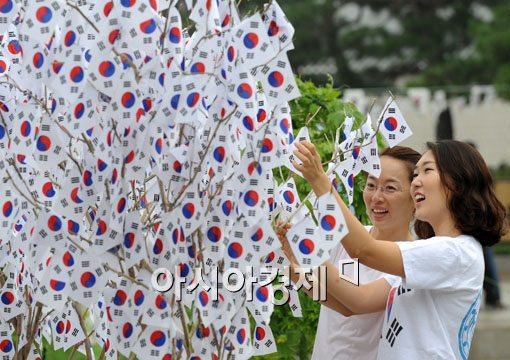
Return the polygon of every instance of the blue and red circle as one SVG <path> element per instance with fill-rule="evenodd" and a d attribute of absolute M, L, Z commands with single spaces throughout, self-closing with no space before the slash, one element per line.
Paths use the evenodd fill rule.
<path fill-rule="evenodd" d="M 254 190 L 250 190 L 246 192 L 244 196 L 244 200 L 245 204 L 251 207 L 253 207 L 257 205 L 259 200 L 259 196 L 257 192 Z"/>
<path fill-rule="evenodd" d="M 160 347 L 164 345 L 166 341 L 166 336 L 164 332 L 159 330 L 155 331 L 150 335 L 150 342 L 156 347 Z"/>
<path fill-rule="evenodd" d="M 155 242 L 154 243 L 153 248 L 153 252 L 155 255 L 159 255 L 162 252 L 163 248 L 163 240 L 162 242 L 161 238 L 157 238 Z"/>
<path fill-rule="evenodd" d="M 139 306 L 143 304 L 145 298 L 144 294 L 142 290 L 137 290 L 133 296 L 134 304 L 137 306 Z"/>
<path fill-rule="evenodd" d="M 272 37 L 277 35 L 279 31 L 279 27 L 276 22 L 277 21 L 272 20 L 269 25 L 268 30 L 268 36 Z"/>
<path fill-rule="evenodd" d="M 181 40 L 181 30 L 177 27 L 172 27 L 169 32 L 169 36 L 168 36 L 171 43 L 175 44 L 179 44 Z"/>
<path fill-rule="evenodd" d="M 257 325 L 255 332 L 255 337 L 257 341 L 260 341 L 264 339 L 266 335 L 266 334 L 265 330 L 261 327 L 258 327 Z"/>
<path fill-rule="evenodd" d="M 166 309 L 167 305 L 167 303 L 163 296 L 160 294 L 158 294 L 155 300 L 155 305 L 157 309 L 162 310 Z"/>
<path fill-rule="evenodd" d="M 95 285 L 96 281 L 96 277 L 95 276 L 92 272 L 88 271 L 87 271 L 83 273 L 80 278 L 81 285 L 86 288 L 91 288 Z"/>
<path fill-rule="evenodd" d="M 38 139 L 36 145 L 37 149 L 42 152 L 44 152 L 48 151 L 51 147 L 51 141 L 49 137 L 44 135 L 41 135 Z"/>
<path fill-rule="evenodd" d="M 71 267 L 75 264 L 74 259 L 72 255 L 69 251 L 66 251 L 62 257 L 63 264 L 68 267 Z"/>
<path fill-rule="evenodd" d="M 196 62 L 191 66 L 190 71 L 193 74 L 201 74 L 205 73 L 206 67 L 205 69 L 205 65 L 201 62 Z"/>
<path fill-rule="evenodd" d="M 303 239 L 299 244 L 299 248 L 300 252 L 306 255 L 307 255 L 311 254 L 314 250 L 315 248 L 315 244 L 312 240 L 308 239 Z"/>
<path fill-rule="evenodd" d="M 156 30 L 157 26 L 155 21 L 153 20 L 155 19 L 148 19 L 150 20 L 143 21 L 139 26 L 141 31 L 146 34 L 151 34 Z"/>
<path fill-rule="evenodd" d="M 233 208 L 233 204 L 231 200 L 227 200 L 223 202 L 222 207 L 222 211 L 224 215 L 228 216 L 230 215 Z"/>
<path fill-rule="evenodd" d="M 14 301 L 14 295 L 12 292 L 8 291 L 2 293 L 1 298 L 1 302 L 5 305 L 11 305 Z"/>
<path fill-rule="evenodd" d="M 293 192 L 289 190 L 287 190 L 283 192 L 283 199 L 289 204 L 293 204 L 295 200 L 295 197 Z"/>
<path fill-rule="evenodd" d="M 252 235 L 251 238 L 252 241 L 257 242 L 261 240 L 262 240 L 264 233 L 262 229 L 262 228 L 259 227 Z"/>
<path fill-rule="evenodd" d="M 51 181 L 47 181 L 49 182 L 44 183 L 42 187 L 42 191 L 45 197 L 51 198 L 55 196 L 56 192 Z"/>
<path fill-rule="evenodd" d="M 211 242 L 216 243 L 222 238 L 222 233 L 220 228 L 216 226 L 212 226 L 212 227 L 208 229 L 207 233 L 207 237 Z"/>
<path fill-rule="evenodd" d="M 236 338 L 239 344 L 243 344 L 245 342 L 246 338 L 246 331 L 244 328 L 240 328 L 237 333 Z"/>
<path fill-rule="evenodd" d="M 11 0 L 2 0 L 4 1 L 0 1 L 0 13 L 4 14 L 8 14 L 13 8 L 13 1 Z"/>
<path fill-rule="evenodd" d="M 253 49 L 258 45 L 259 41 L 258 35 L 256 33 L 250 32 L 244 36 L 243 43 L 245 47 L 249 49 Z"/>
<path fill-rule="evenodd" d="M 268 76 L 268 83 L 273 87 L 277 88 L 281 86 L 284 82 L 284 77 L 282 73 L 278 71 L 272 71 Z"/>
<path fill-rule="evenodd" d="M 99 65 L 99 73 L 103 76 L 108 78 L 112 76 L 115 72 L 115 66 L 113 63 L 113 62 L 106 60 L 107 61 L 102 61 Z"/>
<path fill-rule="evenodd" d="M 262 146 L 261 151 L 263 153 L 268 153 L 272 151 L 274 146 L 272 140 L 268 138 L 264 138 L 262 142 Z"/>
<path fill-rule="evenodd" d="M 74 31 L 70 30 L 65 34 L 64 41 L 65 46 L 69 47 L 73 45 L 76 40 L 76 35 Z"/>
<path fill-rule="evenodd" d="M 44 24 L 45 24 L 51 21 L 53 15 L 52 11 L 49 7 L 45 6 L 40 6 L 36 11 L 36 19 L 40 22 Z"/>
<path fill-rule="evenodd" d="M 135 95 L 131 92 L 127 91 L 129 92 L 126 92 L 122 95 L 121 100 L 122 106 L 127 109 L 130 109 L 135 103 L 136 99 Z"/>
<path fill-rule="evenodd" d="M 228 247 L 228 254 L 231 258 L 236 259 L 237 259 L 242 256 L 243 252 L 243 248 L 241 244 L 238 242 L 232 242 Z"/>
<path fill-rule="evenodd" d="M 71 220 L 68 220 L 68 232 L 72 235 L 77 235 L 80 229 L 79 224 Z"/>
<path fill-rule="evenodd" d="M 253 95 L 253 90 L 251 86 L 247 83 L 242 83 L 238 86 L 237 91 L 237 93 L 241 98 L 246 99 L 250 99 Z"/>
<path fill-rule="evenodd" d="M 268 301 L 269 297 L 269 291 L 267 287 L 259 287 L 256 291 L 256 297 L 260 302 L 264 302 Z"/>
<path fill-rule="evenodd" d="M 62 222 L 60 218 L 59 217 L 55 215 L 51 215 L 48 220 L 48 228 L 53 231 L 55 231 L 55 232 L 60 230 L 62 226 Z"/>
<path fill-rule="evenodd" d="M 192 218 L 195 212 L 195 207 L 193 203 L 186 203 L 182 208 L 182 213 L 186 219 L 188 219 Z"/>
<path fill-rule="evenodd" d="M 207 294 L 208 293 L 203 290 L 199 293 L 198 297 L 199 301 L 202 306 L 203 307 L 207 306 L 207 305 L 209 302 L 209 298 Z"/>
<path fill-rule="evenodd" d="M 55 291 L 62 291 L 65 287 L 66 283 L 58 280 L 52 279 L 50 281 L 50 287 Z"/>
<path fill-rule="evenodd" d="M 214 149 L 213 154 L 214 159 L 218 162 L 222 163 L 225 158 L 225 148 L 222 146 L 218 146 L 218 147 Z"/>
<path fill-rule="evenodd" d="M 385 119 L 384 124 L 385 128 L 389 131 L 395 131 L 398 125 L 398 122 L 396 118 L 392 117 L 387 117 L 389 118 Z"/>
<path fill-rule="evenodd" d="M 23 137 L 27 137 L 30 136 L 31 130 L 31 124 L 30 122 L 26 120 L 27 121 L 23 121 L 20 128 L 20 132 Z"/>
<path fill-rule="evenodd" d="M 186 100 L 187 102 L 188 107 L 192 108 L 199 102 L 200 98 L 200 96 L 198 92 L 193 92 L 189 94 Z M 172 101 L 173 103 L 173 98 Z M 177 94 L 176 96 L 178 96 Z"/>
<path fill-rule="evenodd" d="M 130 322 L 126 322 L 122 327 L 122 336 L 127 339 L 133 334 L 133 326 Z"/>
<path fill-rule="evenodd" d="M 38 69 L 42 68 L 45 59 L 44 55 L 40 52 L 36 52 L 33 56 L 33 59 L 32 57 L 34 68 Z"/>
<path fill-rule="evenodd" d="M 75 106 L 74 111 L 74 117 L 78 120 L 82 117 L 85 111 L 85 107 L 83 103 L 79 103 Z"/>
<path fill-rule="evenodd" d="M 330 215 L 326 215 L 324 216 L 323 216 L 320 223 L 322 228 L 327 231 L 330 231 L 334 229 L 336 225 L 336 220 L 334 216 Z"/>
<path fill-rule="evenodd" d="M 135 234 L 131 232 L 129 232 L 124 235 L 124 241 L 123 243 L 125 248 L 131 249 L 134 244 L 135 240 Z"/>

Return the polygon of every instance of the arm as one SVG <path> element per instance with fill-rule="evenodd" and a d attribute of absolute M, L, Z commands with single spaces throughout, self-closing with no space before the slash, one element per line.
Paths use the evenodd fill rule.
<path fill-rule="evenodd" d="M 405 276 L 402 257 L 400 250 L 395 242 L 383 241 L 373 239 L 363 226 L 349 210 L 337 192 L 333 191 L 347 224 L 350 233 L 343 238 L 342 244 L 351 258 L 358 258 L 360 262 L 369 267 L 387 273 L 403 277 Z M 302 161 L 302 166 L 293 161 L 294 167 L 301 172 L 305 178 L 310 184 L 318 198 L 322 195 L 331 190 L 331 184 L 327 175 L 323 170 L 320 157 L 316 150 L 314 145 L 306 141 L 295 143 L 298 150 L 293 153 Z"/>
<path fill-rule="evenodd" d="M 347 317 L 353 315 L 377 312 L 385 310 L 388 294 L 391 288 L 388 282 L 384 279 L 379 279 L 364 285 L 355 285 L 344 277 L 337 276 L 338 270 L 331 262 L 327 261 L 324 265 L 327 270 L 327 282 L 318 286 L 326 286 L 327 292 L 327 297 L 326 301 L 321 301 L 320 303 L 335 311 L 336 311 Z M 290 276 L 292 281 L 297 282 L 299 278 L 299 265 L 292 263 L 290 270 Z M 313 297 L 313 289 L 301 288 L 309 297 Z M 315 273 L 311 279 L 312 283 L 316 281 Z"/>
<path fill-rule="evenodd" d="M 385 279 L 379 279 L 368 284 L 359 286 L 354 284 L 344 277 L 341 277 L 338 268 L 333 265 L 329 260 L 322 265 L 326 267 L 326 276 L 321 278 L 321 282 L 318 286 L 325 286 L 327 294 L 326 301 L 321 301 L 322 304 L 340 313 L 345 316 L 383 311 L 386 305 L 387 297 L 391 287 Z M 289 270 L 289 276 L 294 283 L 298 282 L 301 270 L 285 235 L 291 224 L 280 224 L 277 230 L 277 234 L 282 244 L 282 249 L 291 263 Z M 312 298 L 313 295 L 313 288 L 307 289 L 303 287 L 303 291 Z M 311 283 L 317 283 L 317 278 L 315 271 L 311 279 Z"/>
<path fill-rule="evenodd" d="M 388 295 L 391 289 L 390 285 L 386 280 L 382 278 L 363 285 L 356 285 L 344 276 L 339 276 L 339 270 L 328 260 L 324 265 L 327 269 L 327 293 L 339 301 L 351 311 L 355 314 L 363 314 L 377 312 L 385 310 Z"/>
<path fill-rule="evenodd" d="M 321 305 L 324 305 L 333 310 L 343 315 L 344 316 L 348 317 L 355 314 L 349 309 L 345 306 L 337 299 L 331 295 L 328 288 L 327 290 L 327 296 L 325 301 L 320 301 Z M 292 263 L 289 269 L 290 278 L 294 283 L 298 282 L 300 275 L 300 269 L 298 264 Z M 313 299 L 313 288 L 307 289 L 302 286 L 301 290 Z M 310 280 L 313 284 L 318 280 L 314 272 Z M 322 280 L 319 286 L 327 286 Z"/>

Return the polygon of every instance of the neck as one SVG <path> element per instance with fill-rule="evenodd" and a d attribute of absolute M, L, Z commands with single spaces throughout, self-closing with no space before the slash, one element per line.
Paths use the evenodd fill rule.
<path fill-rule="evenodd" d="M 410 233 L 408 228 L 404 226 L 402 227 L 390 229 L 382 229 L 374 226 L 371 231 L 372 237 L 379 240 L 394 241 L 406 241 L 414 239 L 411 233 Z"/>
<path fill-rule="evenodd" d="M 455 226 L 454 222 L 449 215 L 448 217 L 443 219 L 443 221 L 441 221 L 435 224 L 431 224 L 433 229 L 436 236 L 441 236 L 456 237 L 462 234 L 461 233 Z"/>

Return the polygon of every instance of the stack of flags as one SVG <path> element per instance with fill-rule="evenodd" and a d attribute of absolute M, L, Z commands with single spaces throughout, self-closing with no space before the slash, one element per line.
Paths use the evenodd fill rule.
<path fill-rule="evenodd" d="M 183 352 L 187 357 L 244 359 L 277 351 L 270 325 L 274 289 L 270 283 L 232 294 L 221 277 L 231 267 L 247 275 L 247 267 L 281 269 L 288 263 L 272 226 L 277 217 L 295 223 L 288 236 L 301 265 L 316 266 L 329 257 L 329 251 L 348 231 L 332 194 L 316 199 L 315 221 L 300 199 L 292 178 L 278 184 L 272 171 L 284 165 L 300 175 L 291 165 L 294 138 L 289 102 L 300 96 L 287 54 L 293 47 L 294 29 L 275 0 L 261 12 L 242 19 L 233 0 L 185 1 L 186 10 L 169 0 L 28 1 L 8 0 L 0 6 L 0 263 L 5 279 L 0 290 L 0 352 L 5 360 L 13 358 L 16 348 L 28 347 L 29 359 L 36 359 L 44 337 L 57 348 L 90 352 L 88 339 L 101 346 L 107 359 L 134 354 L 143 359 L 162 359 Z M 369 119 L 360 129 L 344 128 L 344 138 L 337 148 L 350 151 L 330 166 L 330 174 L 339 176 L 347 190 L 357 172 L 364 170 L 376 175 L 379 168 L 377 146 L 367 146 L 375 133 Z M 377 125 L 392 146 L 412 134 L 392 98 Z M 160 294 L 151 287 L 151 273 L 158 267 L 168 268 L 175 278 L 183 279 L 169 292 Z M 297 292 L 292 288 L 289 302 L 293 314 L 301 316 Z M 306 126 L 297 134 L 296 140 L 310 140 Z M 12 337 L 15 322 L 26 336 Z M 218 293 L 203 290 L 202 281 L 210 284 Z"/>

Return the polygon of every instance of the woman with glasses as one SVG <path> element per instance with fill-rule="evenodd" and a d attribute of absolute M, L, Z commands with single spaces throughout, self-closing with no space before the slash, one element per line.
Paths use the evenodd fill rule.
<path fill-rule="evenodd" d="M 363 193 L 363 197 L 369 217 L 373 225 L 366 228 L 374 238 L 393 241 L 402 240 L 411 240 L 410 224 L 413 218 L 414 204 L 409 191 L 412 179 L 414 167 L 421 156 L 417 151 L 407 147 L 397 146 L 383 150 L 380 157 L 381 167 L 381 173 L 379 178 L 369 175 Z M 327 287 L 328 294 L 327 300 L 322 303 L 312 359 L 376 359 L 383 320 L 383 309 L 377 310 L 358 308 L 352 310 L 341 302 L 341 298 L 337 300 L 332 288 Z M 359 284 L 365 284 L 374 281 L 388 293 L 397 278 L 360 264 L 358 270 Z M 336 248 L 332 250 L 330 260 L 327 264 L 337 273 L 338 262 L 349 263 L 353 261 L 339 243 Z M 284 248 L 288 256 L 292 256 L 289 252 L 286 245 Z M 354 315 L 366 312 L 372 312 L 369 314 Z M 329 276 L 333 277 L 337 275 L 330 272 Z M 417 222 L 414 226 L 423 226 Z"/>
<path fill-rule="evenodd" d="M 468 144 L 451 140 L 444 140 L 428 144 L 429 150 L 425 152 L 416 165 L 410 191 L 415 207 L 415 217 L 427 223 L 432 227 L 427 231 L 418 228 L 417 235 L 424 240 L 391 242 L 375 239 L 381 239 L 370 234 L 349 210 L 340 197 L 336 196 L 350 232 L 342 240 L 342 244 L 349 255 L 367 266 L 399 277 L 398 281 L 390 290 L 380 279 L 358 287 L 334 275 L 327 278 L 328 293 L 332 293 L 339 304 L 355 314 L 367 313 L 385 310 L 382 332 L 377 355 L 377 359 L 467 359 L 480 303 L 484 273 L 482 246 L 491 246 L 499 241 L 504 232 L 505 209 L 494 195 L 492 178 L 486 164 L 478 151 Z M 322 168 L 320 158 L 313 144 L 303 141 L 296 145 L 297 149 L 294 153 L 303 163 L 294 165 L 310 183 L 318 197 L 332 190 L 329 180 Z M 372 188 L 377 192 L 381 188 Z"/>

